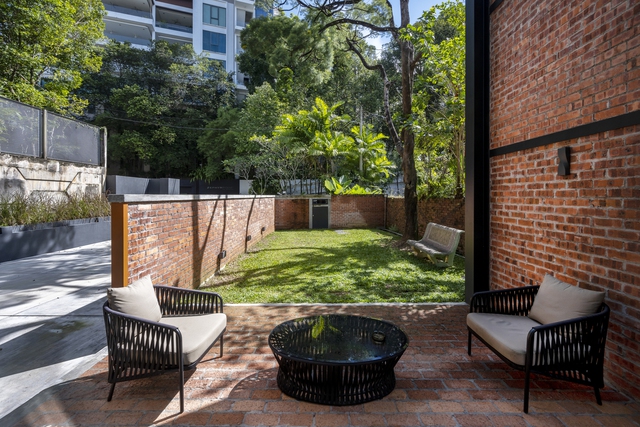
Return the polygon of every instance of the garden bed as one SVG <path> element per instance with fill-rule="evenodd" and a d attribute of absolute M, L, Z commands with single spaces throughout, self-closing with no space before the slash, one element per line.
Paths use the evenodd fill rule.
<path fill-rule="evenodd" d="M 111 217 L 100 217 L 96 218 L 80 219 L 47 223 L 0 227 L 0 262 L 4 262 L 51 252 L 58 251 L 100 242 L 111 239 Z"/>

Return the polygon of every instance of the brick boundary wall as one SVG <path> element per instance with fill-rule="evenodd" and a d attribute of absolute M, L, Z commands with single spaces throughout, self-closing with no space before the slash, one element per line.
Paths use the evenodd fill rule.
<path fill-rule="evenodd" d="M 309 229 L 309 198 L 277 197 L 275 200 L 275 229 L 278 230 L 305 229 Z"/>
<path fill-rule="evenodd" d="M 384 226 L 385 195 L 342 195 L 331 197 L 329 215 L 330 219 L 329 228 L 333 229 L 348 228 L 372 228 Z M 321 198 L 326 198 L 326 196 L 292 196 L 288 197 L 276 197 L 275 202 L 275 230 L 309 229 L 309 207 L 310 199 Z"/>
<path fill-rule="evenodd" d="M 112 264 L 112 275 L 123 274 L 124 278 L 113 277 L 113 284 L 119 279 L 128 284 L 150 273 L 153 283 L 188 288 L 197 288 L 215 274 L 218 270 L 275 230 L 274 221 L 274 196 L 157 196 L 115 195 L 108 197 L 112 203 L 112 214 L 116 215 L 114 208 L 118 202 L 127 205 L 128 212 L 126 236 L 128 246 L 122 271 L 118 265 L 120 261 L 114 257 Z M 117 231 L 112 226 L 112 245 L 123 246 L 118 243 Z M 220 260 L 218 256 L 222 250 L 226 250 L 226 257 Z M 120 248 L 114 247 L 111 254 L 117 253 Z M 252 238 L 247 242 L 247 235 Z"/>
<path fill-rule="evenodd" d="M 433 199 L 424 199 L 418 201 L 418 238 L 421 238 L 425 231 L 428 223 L 432 222 L 462 230 L 465 230 L 465 199 L 454 199 L 437 198 Z M 388 197 L 386 200 L 387 209 L 386 222 L 386 228 L 397 228 L 401 234 L 404 229 L 405 219 L 404 202 L 404 198 L 400 197 Z M 461 237 L 457 253 L 464 254 L 465 243 L 464 234 Z"/>
<path fill-rule="evenodd" d="M 606 291 L 606 303 L 612 308 L 605 363 L 605 380 L 619 390 L 640 399 L 640 212 L 640 125 L 624 128 L 494 157 L 490 159 L 491 263 L 490 267 L 491 289 L 501 289 L 540 283 L 546 273 L 552 273 L 562 280 L 582 288 Z M 491 149 L 585 124 L 640 110 L 640 3 L 632 0 L 616 0 L 605 2 L 566 2 L 562 0 L 543 0 L 536 2 L 510 0 L 502 3 L 491 16 Z M 571 176 L 557 176 L 557 148 L 571 147 Z"/>
<path fill-rule="evenodd" d="M 385 196 L 381 195 L 340 195 L 338 196 L 332 196 L 330 207 L 330 228 L 334 229 L 345 228 L 374 228 L 384 226 L 385 204 Z"/>

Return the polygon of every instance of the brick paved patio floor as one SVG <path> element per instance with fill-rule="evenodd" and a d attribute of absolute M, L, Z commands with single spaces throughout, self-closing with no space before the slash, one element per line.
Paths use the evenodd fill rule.
<path fill-rule="evenodd" d="M 178 415 L 179 399 L 176 374 L 118 384 L 112 402 L 107 402 L 106 360 L 99 363 L 79 378 L 62 384 L 49 391 L 49 398 L 17 425 L 23 426 L 157 425 L 312 426 L 560 426 L 640 426 L 640 404 L 607 387 L 602 391 L 603 405 L 597 406 L 592 389 L 578 385 L 536 377 L 532 384 L 530 415 L 522 414 L 523 374 L 510 368 L 475 340 L 472 357 L 467 356 L 465 317 L 468 309 L 467 305 L 434 305 L 256 306 L 226 306 L 225 311 L 230 318 L 225 342 L 225 356 L 218 359 L 215 348 L 195 370 L 186 373 L 185 396 L 185 412 Z M 276 384 L 277 365 L 267 343 L 268 334 L 274 326 L 288 319 L 322 313 L 347 313 L 383 318 L 401 326 L 409 335 L 410 345 L 396 368 L 397 386 L 391 394 L 380 400 L 360 405 L 341 407 L 325 406 L 296 401 L 281 393 Z"/>

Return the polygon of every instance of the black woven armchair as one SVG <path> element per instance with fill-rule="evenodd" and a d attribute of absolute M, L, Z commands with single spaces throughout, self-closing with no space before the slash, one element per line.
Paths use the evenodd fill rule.
<path fill-rule="evenodd" d="M 530 318 L 531 311 L 541 286 L 530 286 L 512 289 L 477 293 L 473 296 L 467 321 L 468 329 L 468 354 L 471 355 L 471 340 L 474 335 L 510 366 L 525 372 L 524 398 L 524 412 L 528 414 L 529 400 L 530 374 L 534 373 L 554 378 L 593 386 L 598 405 L 602 405 L 599 389 L 604 386 L 603 375 L 603 361 L 610 308 L 600 300 L 594 313 L 575 318 L 544 324 Z M 565 300 L 558 303 L 571 304 Z"/>
<path fill-rule="evenodd" d="M 223 302 L 221 297 L 214 293 L 163 286 L 153 286 L 162 317 L 158 322 L 112 309 L 109 300 L 104 303 L 103 310 L 108 350 L 108 381 L 111 385 L 108 401 L 112 399 L 116 383 L 172 372 L 179 372 L 180 390 L 180 412 L 184 412 L 184 371 L 194 368 L 214 344 L 219 341 L 221 357 L 223 353 L 223 335 L 226 330 L 226 317 L 223 313 Z"/>

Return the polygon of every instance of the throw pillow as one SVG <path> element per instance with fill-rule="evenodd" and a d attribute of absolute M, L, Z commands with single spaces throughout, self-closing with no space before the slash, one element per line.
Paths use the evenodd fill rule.
<path fill-rule="evenodd" d="M 548 324 L 593 314 L 598 310 L 604 300 L 605 292 L 592 291 L 573 286 L 563 282 L 548 274 L 546 274 L 544 279 L 535 298 L 534 302 L 529 314 L 530 318 L 542 324 Z"/>
<path fill-rule="evenodd" d="M 128 286 L 120 288 L 109 288 L 107 291 L 110 308 L 114 310 L 122 313 L 139 317 L 156 322 L 162 318 L 161 310 L 155 294 L 150 276 L 147 276 L 135 281 Z"/>

